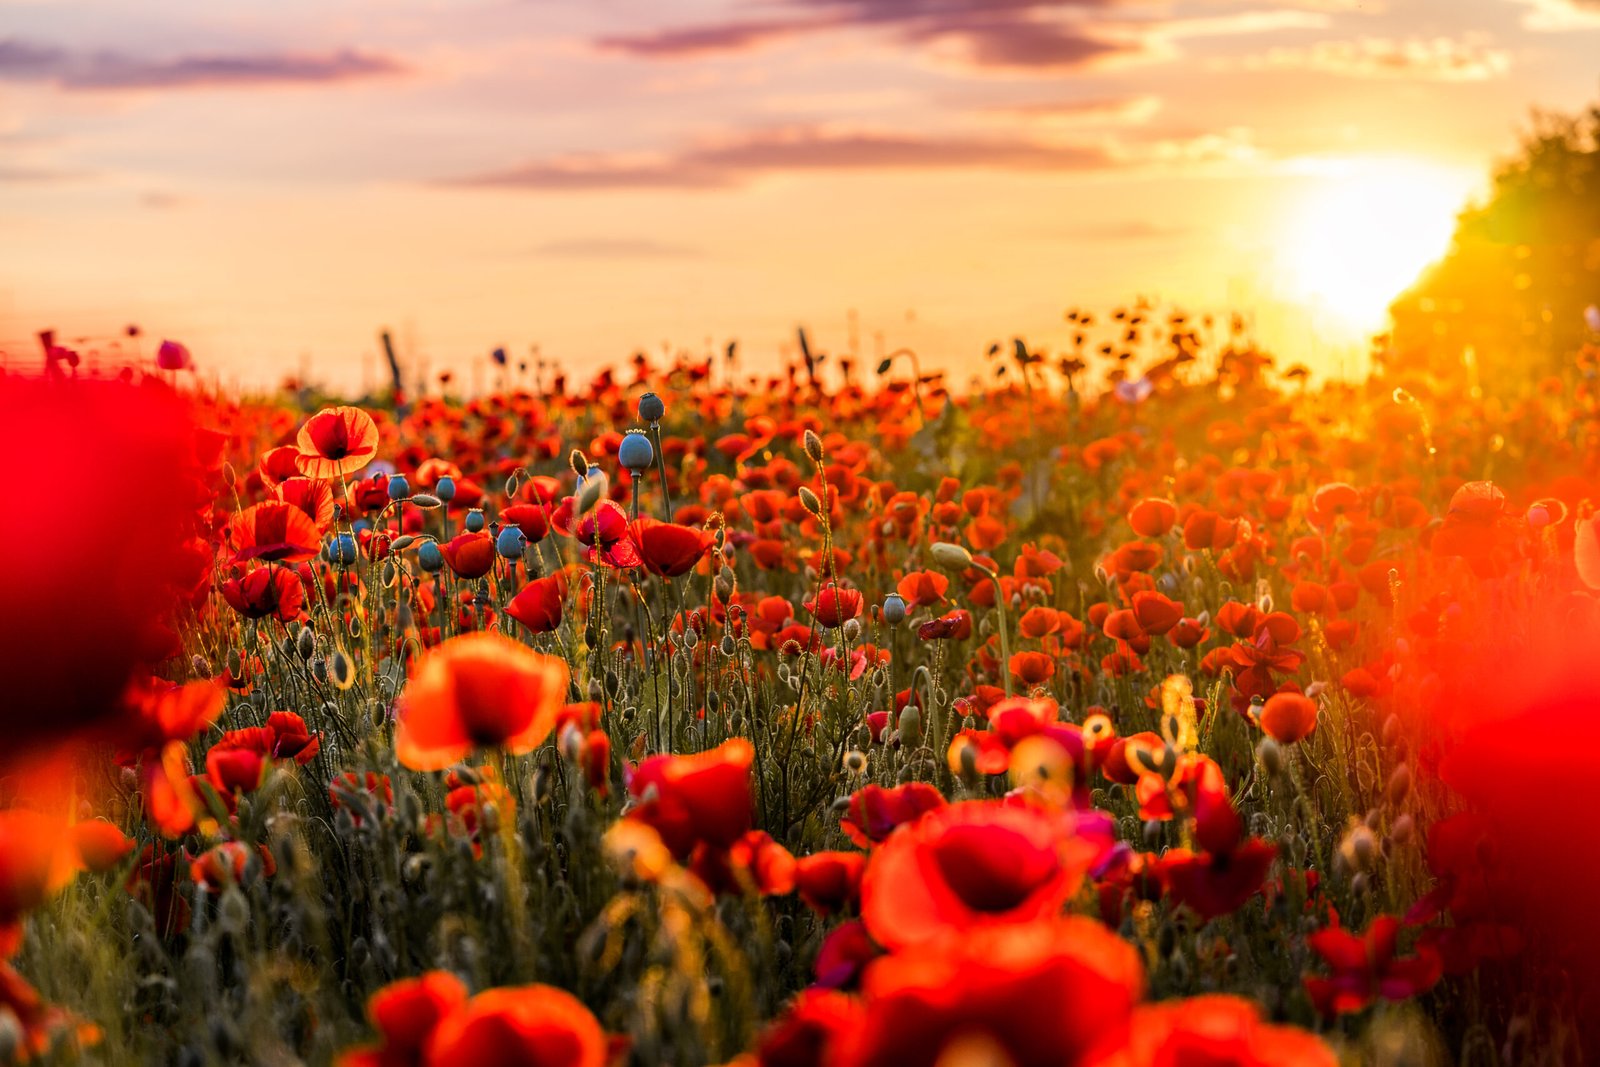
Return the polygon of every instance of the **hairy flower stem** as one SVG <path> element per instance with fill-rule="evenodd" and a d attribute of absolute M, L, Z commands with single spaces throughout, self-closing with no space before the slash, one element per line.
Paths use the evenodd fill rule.
<path fill-rule="evenodd" d="M 662 493 L 663 520 L 671 522 L 673 512 L 668 484 L 660 423 L 654 420 L 650 425 L 650 432 L 654 449 L 654 459 L 659 475 Z"/>

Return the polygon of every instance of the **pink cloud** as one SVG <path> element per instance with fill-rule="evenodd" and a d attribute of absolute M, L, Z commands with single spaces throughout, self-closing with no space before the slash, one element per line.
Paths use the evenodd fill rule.
<path fill-rule="evenodd" d="M 873 132 L 844 133 L 804 128 L 761 132 L 652 159 L 595 155 L 539 160 L 501 170 L 447 180 L 452 186 L 582 191 L 633 189 L 709 189 L 735 185 L 765 174 L 782 172 L 979 169 L 1042 172 L 1097 169 L 1114 165 L 1114 161 L 1100 148 L 1051 144 L 1015 139 L 928 137 Z"/>
<path fill-rule="evenodd" d="M 408 68 L 392 56 L 352 49 L 318 53 L 216 53 L 185 55 L 169 59 L 152 59 L 108 51 L 79 53 L 13 39 L 0 41 L 0 80 L 48 82 L 73 91 L 174 90 L 202 88 L 254 87 L 329 84 L 401 74 Z"/>

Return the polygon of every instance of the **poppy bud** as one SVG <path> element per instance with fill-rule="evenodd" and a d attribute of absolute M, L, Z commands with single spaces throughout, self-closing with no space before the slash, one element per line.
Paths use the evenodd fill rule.
<path fill-rule="evenodd" d="M 973 561 L 971 553 L 961 545 L 940 541 L 931 545 L 929 549 L 930 554 L 935 561 L 950 569 L 964 569 L 972 565 Z"/>
<path fill-rule="evenodd" d="M 867 768 L 867 758 L 864 753 L 855 749 L 846 752 L 843 758 L 843 765 L 846 772 L 853 775 L 860 774 Z"/>
<path fill-rule="evenodd" d="M 649 468 L 654 460 L 654 451 L 651 441 L 643 431 L 631 430 L 623 437 L 618 449 L 618 460 L 623 467 L 637 474 Z"/>
<path fill-rule="evenodd" d="M 1390 838 L 1395 845 L 1403 845 L 1409 842 L 1414 834 L 1414 820 L 1410 814 L 1404 814 L 1395 820 L 1391 827 Z"/>
<path fill-rule="evenodd" d="M 899 717 L 898 725 L 901 742 L 906 748 L 916 748 L 922 744 L 922 724 L 921 715 L 915 702 L 908 702 Z"/>
<path fill-rule="evenodd" d="M 410 486 L 407 478 L 402 475 L 392 475 L 386 483 L 386 492 L 391 501 L 403 500 L 410 495 Z"/>
<path fill-rule="evenodd" d="M 429 540 L 422 543 L 418 550 L 418 562 L 424 571 L 430 573 L 436 573 L 443 568 L 445 561 L 441 550 L 437 542 Z"/>
<path fill-rule="evenodd" d="M 520 558 L 523 554 L 527 544 L 526 537 L 520 528 L 514 525 L 509 525 L 500 530 L 495 545 L 497 553 L 504 558 L 513 560 Z"/>
<path fill-rule="evenodd" d="M 419 493 L 413 495 L 410 499 L 411 503 L 419 507 L 426 509 L 431 509 L 441 507 L 444 502 L 439 497 L 432 494 Z"/>
<path fill-rule="evenodd" d="M 812 430 L 807 429 L 803 436 L 803 445 L 806 455 L 815 463 L 820 465 L 824 458 L 824 449 L 820 439 Z"/>
<path fill-rule="evenodd" d="M 1386 790 L 1389 801 L 1393 804 L 1397 805 L 1401 803 L 1409 792 L 1411 784 L 1411 773 L 1407 764 L 1400 764 L 1391 775 Z"/>
<path fill-rule="evenodd" d="M 573 449 L 569 454 L 568 461 L 570 467 L 574 472 L 580 482 L 587 477 L 590 467 L 588 460 L 581 450 Z"/>
<path fill-rule="evenodd" d="M 472 509 L 466 516 L 464 525 L 467 531 L 474 533 L 481 532 L 484 528 L 486 524 L 486 519 L 484 514 L 481 509 Z"/>
<path fill-rule="evenodd" d="M 439 478 L 434 487 L 434 494 L 440 500 L 447 503 L 456 496 L 456 484 L 453 477 L 447 475 Z"/>
<path fill-rule="evenodd" d="M 310 659 L 316 649 L 315 636 L 310 627 L 302 626 L 297 634 L 295 645 L 297 654 L 303 659 Z"/>
<path fill-rule="evenodd" d="M 1257 755 L 1263 769 L 1269 777 L 1276 777 L 1281 773 L 1283 766 L 1283 758 L 1281 746 L 1272 737 L 1265 737 L 1257 747 Z"/>
<path fill-rule="evenodd" d="M 906 616 L 906 604 L 903 598 L 897 593 L 890 593 L 885 599 L 882 606 L 882 612 L 884 620 L 891 625 L 896 625 L 902 622 Z"/>
<path fill-rule="evenodd" d="M 843 628 L 845 638 L 852 642 L 858 639 L 860 636 L 861 625 L 859 619 L 852 618 L 845 621 Z"/>
<path fill-rule="evenodd" d="M 658 423 L 664 416 L 664 403 L 658 395 L 653 392 L 646 392 L 640 398 L 638 404 L 638 415 L 641 420 L 653 424 Z"/>
<path fill-rule="evenodd" d="M 813 515 L 820 517 L 821 513 L 820 504 L 815 494 L 809 487 L 802 485 L 797 492 L 803 506 Z"/>

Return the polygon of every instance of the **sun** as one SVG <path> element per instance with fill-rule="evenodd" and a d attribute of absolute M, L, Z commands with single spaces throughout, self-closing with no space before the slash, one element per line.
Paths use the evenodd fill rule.
<path fill-rule="evenodd" d="M 1474 188 L 1476 177 L 1470 172 L 1412 160 L 1344 161 L 1320 172 L 1294 207 L 1279 246 L 1284 282 L 1295 299 L 1331 314 L 1346 329 L 1368 333 L 1383 329 L 1389 304 L 1448 248 L 1457 216 Z"/>

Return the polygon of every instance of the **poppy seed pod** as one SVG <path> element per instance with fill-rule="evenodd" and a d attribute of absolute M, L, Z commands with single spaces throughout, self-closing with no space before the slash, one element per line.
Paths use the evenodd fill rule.
<path fill-rule="evenodd" d="M 897 593 L 892 593 L 885 597 L 882 607 L 883 619 L 891 625 L 897 625 L 905 619 L 907 610 L 905 600 Z"/>
<path fill-rule="evenodd" d="M 434 495 L 440 500 L 447 503 L 456 496 L 456 484 L 452 476 L 445 475 L 438 479 L 434 487 Z"/>
<path fill-rule="evenodd" d="M 410 495 L 410 488 L 408 479 L 402 475 L 394 475 L 389 478 L 386 484 L 386 492 L 391 501 L 403 500 Z"/>
<path fill-rule="evenodd" d="M 517 559 L 522 556 L 527 544 L 527 539 L 519 527 L 512 525 L 508 525 L 500 530 L 495 543 L 496 552 L 502 557 L 508 559 Z"/>
<path fill-rule="evenodd" d="M 354 563 L 358 555 L 356 542 L 352 534 L 339 534 L 328 543 L 327 550 L 327 557 L 330 562 L 343 566 L 348 566 Z"/>
<path fill-rule="evenodd" d="M 654 449 L 648 437 L 643 431 L 631 430 L 623 437 L 618 449 L 618 460 L 624 468 L 637 474 L 649 468 L 654 460 Z"/>
<path fill-rule="evenodd" d="M 931 545 L 928 551 L 935 561 L 950 569 L 964 569 L 973 565 L 973 558 L 970 552 L 962 546 L 954 543 L 940 541 Z"/>
<path fill-rule="evenodd" d="M 428 573 L 436 573 L 443 568 L 445 561 L 441 550 L 437 542 L 429 540 L 422 543 L 418 550 L 418 561 L 423 570 Z"/>
<path fill-rule="evenodd" d="M 653 392 L 646 392 L 640 398 L 638 404 L 638 414 L 640 419 L 646 422 L 654 424 L 659 422 L 664 416 L 664 403 L 658 395 Z"/>

